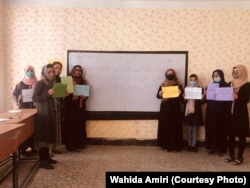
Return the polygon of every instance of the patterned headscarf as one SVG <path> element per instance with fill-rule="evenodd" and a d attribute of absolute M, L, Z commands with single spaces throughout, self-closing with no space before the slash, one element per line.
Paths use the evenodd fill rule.
<path fill-rule="evenodd" d="M 45 84 L 48 85 L 53 86 L 54 80 L 52 82 L 49 78 L 48 72 L 48 68 L 54 68 L 52 64 L 46 64 L 48 65 L 44 65 L 42 69 L 41 75 L 43 80 L 44 80 Z"/>
<path fill-rule="evenodd" d="M 24 74 L 25 72 L 24 77 L 22 81 L 25 83 L 23 84 L 34 86 L 37 82 L 37 78 L 35 74 L 35 71 L 33 66 L 28 65 L 28 67 L 27 65 L 24 69 Z M 28 70 L 32 70 L 34 74 L 34 77 L 30 78 L 26 76 L 27 69 Z"/>

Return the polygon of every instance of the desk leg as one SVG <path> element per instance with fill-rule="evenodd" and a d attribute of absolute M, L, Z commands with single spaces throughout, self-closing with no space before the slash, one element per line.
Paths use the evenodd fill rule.
<path fill-rule="evenodd" d="M 18 188 L 18 159 L 17 154 L 18 156 L 17 152 L 14 152 L 12 158 L 13 156 L 12 162 L 13 162 L 12 166 L 13 164 L 13 188 Z"/>

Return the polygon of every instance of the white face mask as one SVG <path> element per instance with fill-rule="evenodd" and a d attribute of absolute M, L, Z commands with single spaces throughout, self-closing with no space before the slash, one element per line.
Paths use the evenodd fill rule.
<path fill-rule="evenodd" d="M 217 83 L 218 83 L 222 80 L 221 79 L 220 77 L 216 77 L 215 79 L 214 77 L 214 81 Z"/>

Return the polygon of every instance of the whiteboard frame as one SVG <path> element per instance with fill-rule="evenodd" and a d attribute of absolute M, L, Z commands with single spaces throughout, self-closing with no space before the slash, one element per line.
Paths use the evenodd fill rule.
<path fill-rule="evenodd" d="M 159 112 L 153 112 L 135 111 L 137 112 L 131 111 L 87 111 L 87 119 L 92 120 L 126 120 L 147 119 L 158 119 L 158 116 Z M 67 75 L 70 75 L 70 67 L 72 67 L 72 64 L 69 57 L 71 53 L 109 53 L 136 54 L 180 54 L 185 56 L 185 61 L 186 59 L 185 66 L 184 85 L 187 85 L 187 81 L 188 63 L 188 51 L 99 51 L 79 50 L 67 50 Z"/>

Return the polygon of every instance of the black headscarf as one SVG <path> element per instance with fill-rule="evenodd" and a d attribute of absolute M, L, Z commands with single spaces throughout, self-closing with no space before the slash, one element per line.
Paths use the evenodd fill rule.
<path fill-rule="evenodd" d="M 82 67 L 79 65 L 75 65 L 72 69 L 70 75 L 71 73 L 71 75 L 73 79 L 73 82 L 74 80 L 76 84 L 83 85 L 87 84 L 87 82 L 84 78 L 84 73 Z M 81 75 L 80 76 L 76 76 L 75 73 L 75 69 L 77 68 L 81 69 Z"/>
<path fill-rule="evenodd" d="M 213 71 L 212 75 L 212 79 L 214 80 L 213 76 L 216 71 L 220 76 L 221 80 L 219 83 L 219 87 L 229 87 L 229 85 L 225 80 L 224 76 L 224 72 L 220 69 L 217 69 Z M 214 83 L 218 83 L 216 82 L 214 81 Z"/>

